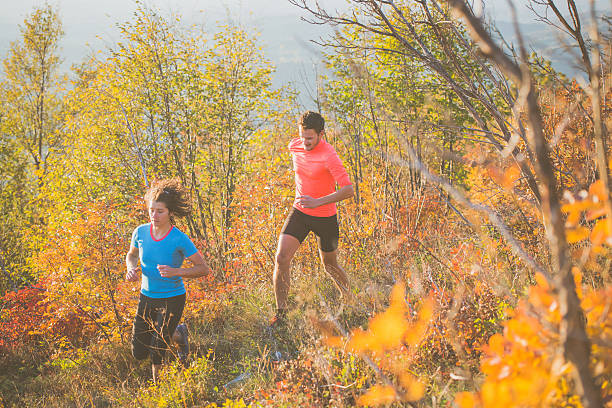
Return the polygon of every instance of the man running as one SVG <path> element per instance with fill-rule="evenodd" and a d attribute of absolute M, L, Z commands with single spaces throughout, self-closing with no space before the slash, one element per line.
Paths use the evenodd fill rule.
<path fill-rule="evenodd" d="M 283 226 L 278 242 L 273 279 L 277 311 L 271 323 L 272 327 L 284 324 L 287 310 L 287 301 L 290 284 L 290 263 L 295 253 L 311 230 L 317 235 L 320 258 L 326 271 L 331 277 L 343 295 L 347 295 L 349 291 L 349 281 L 346 273 L 337 261 L 337 254 L 339 231 L 335 203 L 352 197 L 354 193 L 353 187 L 346 171 L 334 148 L 324 140 L 324 119 L 319 113 L 308 111 L 301 116 L 299 124 L 299 137 L 292 139 L 288 146 L 292 156 L 296 187 L 296 197 L 291 210 Z M 337 183 L 340 189 L 334 188 Z"/>

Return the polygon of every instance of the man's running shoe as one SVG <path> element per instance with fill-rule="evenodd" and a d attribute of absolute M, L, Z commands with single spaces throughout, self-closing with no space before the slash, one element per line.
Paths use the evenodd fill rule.
<path fill-rule="evenodd" d="M 286 322 L 286 318 L 284 316 L 277 314 L 269 321 L 269 325 L 270 329 L 275 330 L 285 329 L 287 324 Z"/>
<path fill-rule="evenodd" d="M 268 326 L 267 331 L 272 337 L 278 341 L 283 342 L 289 338 L 289 332 L 288 323 L 285 310 L 278 310 L 274 317 L 270 320 Z"/>
<path fill-rule="evenodd" d="M 293 354 L 295 354 L 295 349 L 294 340 L 291 335 L 287 319 L 286 314 L 281 312 L 276 314 L 269 322 L 266 331 L 270 341 L 271 353 L 271 357 L 272 361 L 281 361 L 291 359 Z"/>

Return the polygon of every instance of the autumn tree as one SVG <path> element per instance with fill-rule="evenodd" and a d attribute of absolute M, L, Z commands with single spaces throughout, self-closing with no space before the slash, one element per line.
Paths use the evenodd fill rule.
<path fill-rule="evenodd" d="M 279 94 L 271 91 L 271 80 L 272 66 L 263 56 L 262 51 L 248 32 L 238 27 L 227 26 L 224 30 L 214 36 L 201 81 L 206 101 L 197 129 L 201 151 L 196 155 L 203 164 L 199 172 L 198 183 L 207 194 L 208 214 L 215 238 L 223 244 L 222 249 L 228 249 L 227 233 L 233 221 L 234 198 L 237 184 L 245 180 L 245 158 L 248 145 L 270 120 L 273 115 L 275 101 L 279 101 Z"/>
<path fill-rule="evenodd" d="M 27 160 L 18 154 L 18 147 L 14 139 L 3 136 L 0 140 L 0 160 L 3 164 L 0 174 L 0 202 L 3 206 L 4 210 L 0 216 L 0 292 L 4 293 L 7 289 L 16 289 L 28 280 L 29 274 L 26 267 L 27 247 L 24 234 L 29 222 L 26 209 L 28 205 Z M 3 128 L 4 120 L 0 124 Z M 5 135 L 4 130 L 1 135 Z"/>
<path fill-rule="evenodd" d="M 6 132 L 15 139 L 21 151 L 33 167 L 33 174 L 40 186 L 43 182 L 47 168 L 47 159 L 58 142 L 59 114 L 61 110 L 61 88 L 63 84 L 58 74 L 58 69 L 61 62 L 58 55 L 59 41 L 63 34 L 61 22 L 57 11 L 48 5 L 34 11 L 24 22 L 25 26 L 20 28 L 22 39 L 11 44 L 9 56 L 4 62 L 4 80 L 2 86 L 3 97 L 5 101 L 5 118 L 3 122 Z"/>
<path fill-rule="evenodd" d="M 479 132 L 474 130 L 478 120 L 490 121 L 491 117 L 483 107 L 478 107 L 476 121 L 465 109 L 452 86 L 423 60 L 412 58 L 395 38 L 360 26 L 344 25 L 325 45 L 331 50 L 328 54 L 328 67 L 333 71 L 326 85 L 324 105 L 334 116 L 335 120 L 341 127 L 342 140 L 350 153 L 349 158 L 356 182 L 357 197 L 359 198 L 359 181 L 363 176 L 363 165 L 376 163 L 384 168 L 380 193 L 383 199 L 381 204 L 385 211 L 395 214 L 407 199 L 394 186 L 403 182 L 403 174 L 390 168 L 381 153 L 385 155 L 396 154 L 404 158 L 403 144 L 407 143 L 419 158 L 452 180 L 461 182 L 465 173 L 462 164 L 451 158 L 473 140 L 481 140 Z M 466 81 L 466 77 L 476 79 L 502 114 L 509 114 L 510 108 L 486 73 L 491 67 L 474 58 L 465 31 L 460 28 L 451 35 L 437 32 L 435 21 L 442 21 L 443 16 L 436 13 L 428 17 L 435 23 L 415 25 L 417 39 L 409 39 L 412 43 L 423 41 L 444 70 L 448 71 L 455 81 Z M 411 197 L 422 193 L 423 182 L 417 170 L 407 169 L 406 181 Z M 407 11 L 410 20 L 423 20 L 428 16 L 414 9 Z M 459 62 L 446 58 L 447 51 L 460 55 Z M 403 130 L 399 136 L 394 131 L 395 126 Z M 446 42 L 438 41 L 441 35 Z"/>
<path fill-rule="evenodd" d="M 0 262 L 0 267 L 3 271 L 1 281 L 0 290 L 28 280 L 28 275 L 22 263 L 29 252 L 26 235 L 27 229 L 36 230 L 36 225 L 45 219 L 39 190 L 44 186 L 49 168 L 49 160 L 61 139 L 62 89 L 66 80 L 58 73 L 61 61 L 58 55 L 59 43 L 63 33 L 58 11 L 48 4 L 34 10 L 26 19 L 20 29 L 21 38 L 11 44 L 7 58 L 3 62 L 3 74 L 0 86 L 0 96 L 2 100 L 2 117 L 0 121 L 0 142 L 3 166 L 0 175 L 2 186 L 1 200 L 3 208 Z"/>

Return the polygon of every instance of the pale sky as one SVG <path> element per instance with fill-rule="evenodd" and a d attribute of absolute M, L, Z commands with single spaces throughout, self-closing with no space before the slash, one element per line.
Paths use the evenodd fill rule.
<path fill-rule="evenodd" d="M 213 26 L 216 21 L 227 21 L 228 17 L 245 24 L 257 26 L 258 21 L 268 18 L 276 18 L 284 16 L 291 16 L 295 23 L 294 29 L 298 32 L 301 26 L 299 16 L 305 13 L 285 0 L 147 0 L 143 4 L 159 9 L 163 13 L 176 12 L 181 15 L 186 23 L 202 23 Z M 64 25 L 65 33 L 64 41 L 73 42 L 95 42 L 96 36 L 107 36 L 115 34 L 114 23 L 128 21 L 137 5 L 134 0 L 49 0 L 48 3 L 58 8 Z M 16 38 L 19 34 L 17 26 L 31 13 L 34 7 L 45 4 L 45 0 L 0 0 L 0 28 L 0 51 L 6 50 L 9 42 Z M 346 8 L 346 0 L 319 0 L 320 4 L 333 8 Z M 256 27 L 261 30 L 266 27 Z"/>
<path fill-rule="evenodd" d="M 299 19 L 305 12 L 283 0 L 147 0 L 143 4 L 159 10 L 164 15 L 176 13 L 182 16 L 182 20 L 185 25 L 197 24 L 204 25 L 207 32 L 214 32 L 218 24 L 233 21 L 243 27 L 251 28 L 259 33 L 259 42 L 264 48 L 264 53 L 275 65 L 277 71 L 273 75 L 273 85 L 280 86 L 291 82 L 301 88 L 304 82 L 310 82 L 310 88 L 315 82 L 315 71 L 312 67 L 320 62 L 320 51 L 309 40 L 319 38 L 319 33 L 326 34 L 332 32 L 329 27 L 313 26 Z M 49 0 L 48 3 L 59 9 L 65 34 L 60 43 L 65 71 L 74 63 L 79 63 L 89 52 L 107 48 L 120 39 L 115 24 L 130 21 L 137 5 L 134 0 Z M 19 26 L 35 7 L 45 4 L 45 0 L 0 0 L 0 60 L 6 57 L 11 42 L 20 37 Z M 333 8 L 346 7 L 346 0 L 325 0 L 320 3 Z"/>
<path fill-rule="evenodd" d="M 317 47 L 308 42 L 332 32 L 330 27 L 324 26 L 314 26 L 299 20 L 305 12 L 285 0 L 147 0 L 142 3 L 158 9 L 164 14 L 175 12 L 181 15 L 185 24 L 201 24 L 213 32 L 217 22 L 227 22 L 228 18 L 244 27 L 252 28 L 260 33 L 260 42 L 264 47 L 264 51 L 277 67 L 277 84 L 298 80 L 303 76 L 294 71 L 304 68 L 309 71 L 318 58 Z M 78 62 L 91 50 L 103 49 L 118 40 L 118 34 L 114 24 L 130 20 L 136 7 L 135 0 L 49 0 L 49 4 L 58 8 L 63 22 L 65 35 L 61 41 L 62 54 L 66 67 Z M 18 25 L 32 12 L 33 8 L 44 4 L 44 0 L 0 0 L 0 60 L 5 58 L 11 42 L 19 37 Z M 485 12 L 499 22 L 510 21 L 507 0 L 483 0 Z M 537 48 L 558 47 L 558 42 L 537 31 L 547 29 L 542 26 L 531 32 L 532 40 L 539 43 Z M 533 17 L 524 5 L 525 0 L 519 0 L 517 8 L 520 24 L 533 23 Z M 347 0 L 318 0 L 320 4 L 332 9 L 347 10 Z M 598 7 L 610 16 L 610 0 L 597 0 Z M 588 0 L 576 0 L 583 12 L 588 10 Z M 510 25 L 500 24 L 502 30 Z M 505 36 L 512 37 L 512 31 Z M 305 67 L 296 68 L 296 64 Z"/>

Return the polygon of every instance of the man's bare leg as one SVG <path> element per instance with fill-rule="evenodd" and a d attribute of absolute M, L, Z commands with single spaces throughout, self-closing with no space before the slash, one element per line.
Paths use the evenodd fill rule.
<path fill-rule="evenodd" d="M 273 279 L 277 310 L 287 310 L 287 301 L 290 285 L 290 267 L 291 261 L 300 244 L 299 239 L 287 234 L 280 234 L 278 244 L 275 260 L 275 265 Z"/>
<path fill-rule="evenodd" d="M 325 252 L 320 249 L 319 250 L 320 257 L 326 271 L 331 277 L 345 299 L 349 299 L 350 293 L 350 285 L 349 281 L 348 276 L 342 267 L 338 264 L 337 257 L 337 250 L 329 252 Z"/>

